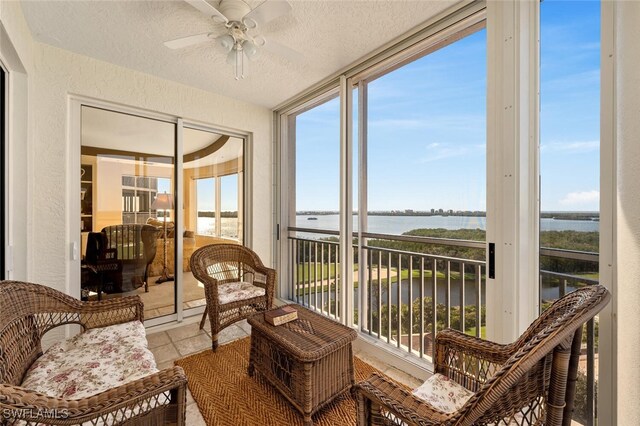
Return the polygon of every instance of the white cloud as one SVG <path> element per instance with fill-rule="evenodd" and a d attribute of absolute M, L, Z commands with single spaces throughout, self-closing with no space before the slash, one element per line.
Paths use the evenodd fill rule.
<path fill-rule="evenodd" d="M 579 153 L 583 153 L 595 151 L 599 150 L 600 144 L 600 140 L 595 140 L 593 141 L 585 141 L 563 142 L 559 142 L 555 141 L 541 145 L 541 152 L 558 152 Z"/>
<path fill-rule="evenodd" d="M 425 163 L 438 161 L 443 159 L 471 155 L 476 155 L 486 149 L 485 144 L 467 144 L 465 145 L 457 143 L 430 143 L 427 147 L 427 156 L 420 159 L 420 162 Z"/>
<path fill-rule="evenodd" d="M 571 192 L 565 195 L 565 197 L 558 202 L 564 206 L 574 206 L 597 205 L 599 202 L 599 191 L 595 190 L 587 191 Z"/>
<path fill-rule="evenodd" d="M 422 119 L 414 119 L 407 118 L 403 119 L 388 119 L 370 120 L 369 123 L 370 126 L 377 126 L 396 130 L 401 129 L 414 129 L 427 127 L 431 124 L 429 121 Z"/>

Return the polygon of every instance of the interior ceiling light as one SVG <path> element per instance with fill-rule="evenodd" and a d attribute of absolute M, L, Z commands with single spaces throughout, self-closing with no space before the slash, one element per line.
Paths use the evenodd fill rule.
<path fill-rule="evenodd" d="M 258 57 L 262 49 L 281 56 L 292 62 L 302 60 L 302 55 L 289 47 L 272 41 L 267 42 L 266 38 L 260 35 L 252 35 L 248 32 L 254 29 L 290 12 L 292 8 L 288 2 L 283 0 L 267 0 L 252 10 L 248 4 L 241 0 L 221 0 L 217 9 L 204 0 L 183 0 L 197 9 L 215 22 L 224 24 L 226 32 L 220 35 L 211 32 L 184 37 L 165 42 L 165 46 L 171 49 L 178 49 L 213 40 L 227 53 L 227 62 L 233 66 L 236 81 L 247 76 L 248 62 L 246 58 L 253 60 Z"/>

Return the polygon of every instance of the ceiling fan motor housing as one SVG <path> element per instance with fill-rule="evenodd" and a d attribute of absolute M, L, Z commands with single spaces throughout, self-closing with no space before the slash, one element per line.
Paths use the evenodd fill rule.
<path fill-rule="evenodd" d="M 221 0 L 218 8 L 227 18 L 231 22 L 242 22 L 242 18 L 251 11 L 251 7 L 248 4 L 241 0 Z"/>

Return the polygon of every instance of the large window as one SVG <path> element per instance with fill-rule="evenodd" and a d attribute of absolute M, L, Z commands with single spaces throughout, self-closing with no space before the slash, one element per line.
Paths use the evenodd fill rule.
<path fill-rule="evenodd" d="M 340 208 L 340 115 L 340 105 L 339 98 L 334 97 L 291 118 L 292 124 L 295 128 L 295 199 L 296 227 L 338 231 L 339 227 L 338 215 Z"/>
<path fill-rule="evenodd" d="M 556 299 L 577 288 L 597 284 L 599 280 L 599 229 L 600 75 L 600 1 L 568 1 L 546 0 L 540 4 L 541 42 L 540 60 L 541 64 L 540 77 L 541 92 L 540 125 L 541 216 L 540 223 L 540 294 L 541 310 L 545 309 Z M 579 365 L 574 420 L 584 424 L 595 424 L 596 420 L 598 358 L 597 353 L 598 318 L 587 325 L 583 333 L 583 353 Z"/>
<path fill-rule="evenodd" d="M 216 178 L 198 178 L 196 182 L 197 201 L 197 219 L 196 230 L 199 235 L 203 235 L 214 236 L 218 235 L 216 223 L 217 212 L 216 203 Z"/>
<path fill-rule="evenodd" d="M 340 100 L 332 94 L 317 100 L 308 107 L 289 117 L 288 124 L 290 135 L 290 158 L 295 159 L 291 163 L 291 177 L 289 189 L 293 202 L 288 213 L 291 230 L 285 230 L 290 246 L 288 250 L 295 260 L 291 277 L 291 285 L 288 291 L 291 298 L 298 301 L 303 300 L 325 313 L 336 317 L 340 315 L 338 303 L 341 283 L 338 265 L 340 254 L 338 236 L 340 225 Z M 292 230 L 299 227 L 300 231 Z"/>
<path fill-rule="evenodd" d="M 360 131 L 366 131 L 365 173 L 360 173 L 367 189 L 359 198 L 366 197 L 366 211 L 358 212 L 366 217 L 361 235 L 365 237 L 358 252 L 358 284 L 365 281 L 368 286 L 357 286 L 360 299 L 358 320 L 361 329 L 421 357 L 431 357 L 433 353 L 433 335 L 446 327 L 453 327 L 473 335 L 483 336 L 485 326 L 484 303 L 485 298 L 484 271 L 486 228 L 486 90 L 486 31 L 480 25 L 463 30 L 450 44 L 445 43 L 402 66 L 364 80 L 359 89 L 367 92 L 358 106 L 367 110 Z M 440 244 L 429 243 L 430 238 L 440 239 Z M 474 241 L 462 246 L 456 240 Z"/>
<path fill-rule="evenodd" d="M 451 15 L 346 70 L 327 85 L 324 95 L 313 92 L 279 111 L 282 138 L 280 166 L 287 171 L 281 181 L 281 221 L 289 226 L 281 250 L 281 276 L 286 277 L 290 298 L 356 327 L 373 337 L 424 359 L 433 356 L 435 335 L 446 326 L 483 338 L 488 330 L 497 341 L 510 341 L 529 324 L 527 320 L 573 289 L 599 283 L 600 182 L 600 1 L 546 0 L 542 2 L 488 2 L 470 2 Z M 598 317 L 585 325 L 579 365 L 574 420 L 586 425 L 597 424 Z M 350 215 L 353 219 L 353 235 L 347 234 Z M 492 27 L 487 38 L 485 16 Z M 485 306 L 492 307 L 487 324 Z"/>
<path fill-rule="evenodd" d="M 351 90 L 350 100 L 332 98 L 330 94 L 307 102 L 306 107 L 288 116 L 286 133 L 288 137 L 287 162 L 290 179 L 283 190 L 289 197 L 286 263 L 290 298 L 346 322 L 358 325 L 362 331 L 418 356 L 432 358 L 434 333 L 446 327 L 455 327 L 466 333 L 479 336 L 484 334 L 486 198 L 487 57 L 486 34 L 483 20 L 479 17 L 475 22 L 451 37 L 430 45 L 421 52 L 395 61 L 386 69 L 376 69 L 347 81 L 347 90 Z M 341 142 L 340 125 L 348 119 L 352 131 Z M 341 101 L 346 104 L 348 113 L 341 121 Z M 354 232 L 353 237 L 344 233 L 350 226 Z"/>
<path fill-rule="evenodd" d="M 367 83 L 368 98 L 367 143 L 368 231 L 387 234 L 408 234 L 439 237 L 469 239 L 470 230 L 480 231 L 472 239 L 484 240 L 486 195 L 486 30 L 481 30 Z"/>
<path fill-rule="evenodd" d="M 170 179 L 153 177 L 122 175 L 122 208 L 123 214 L 122 223 L 126 224 L 141 223 L 145 223 L 150 218 L 163 217 L 164 211 L 157 211 L 151 207 L 158 193 L 169 193 L 170 183 Z"/>
<path fill-rule="evenodd" d="M 241 234 L 239 215 L 239 206 L 240 202 L 239 191 L 239 186 L 241 182 L 238 172 L 220 177 L 220 195 L 221 215 L 220 236 L 237 240 Z"/>

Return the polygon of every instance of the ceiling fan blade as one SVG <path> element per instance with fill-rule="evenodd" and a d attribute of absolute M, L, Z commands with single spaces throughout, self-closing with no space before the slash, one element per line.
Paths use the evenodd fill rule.
<path fill-rule="evenodd" d="M 228 19 L 219 11 L 208 3 L 207 1 L 203 0 L 183 0 L 204 14 L 213 19 L 221 22 L 228 23 Z"/>
<path fill-rule="evenodd" d="M 242 20 L 249 20 L 253 21 L 258 25 L 262 25 L 272 20 L 289 13 L 292 9 L 291 5 L 287 1 L 281 0 L 267 0 L 254 9 L 246 15 Z"/>
<path fill-rule="evenodd" d="M 178 49 L 183 48 L 200 43 L 213 40 L 212 33 L 204 33 L 202 34 L 194 35 L 180 38 L 164 42 L 165 46 L 171 49 Z"/>
<path fill-rule="evenodd" d="M 300 53 L 295 50 L 288 47 L 277 42 L 269 41 L 265 41 L 264 45 L 260 47 L 265 50 L 280 56 L 292 62 L 298 62 L 303 60 L 304 56 Z"/>

